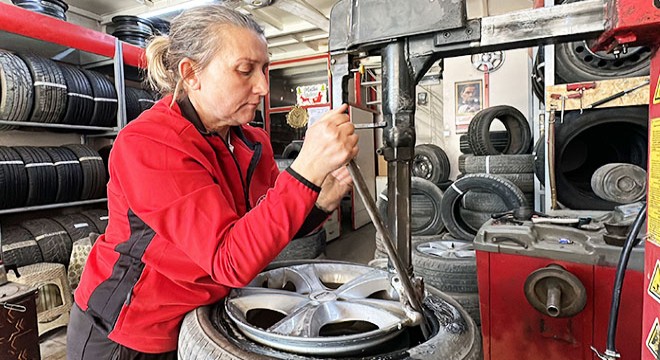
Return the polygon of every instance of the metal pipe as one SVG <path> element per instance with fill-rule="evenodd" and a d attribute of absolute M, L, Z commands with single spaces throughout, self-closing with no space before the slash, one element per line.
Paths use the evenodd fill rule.
<path fill-rule="evenodd" d="M 388 256 L 396 271 L 399 276 L 404 292 L 403 296 L 406 298 L 412 309 L 421 315 L 421 321 L 420 325 L 424 338 L 428 339 L 431 333 L 425 318 L 424 318 L 421 299 L 417 295 L 410 279 L 407 275 L 406 270 L 398 256 L 390 235 L 386 229 L 383 221 L 377 209 L 375 201 L 371 196 L 365 181 L 355 161 L 351 160 L 348 165 L 348 169 L 353 179 L 355 188 L 365 204 L 365 207 L 377 231 L 381 236 Z"/>
<path fill-rule="evenodd" d="M 555 284 L 555 285 L 551 286 L 547 289 L 546 310 L 548 315 L 552 317 L 556 317 L 560 314 L 561 310 L 561 288 Z"/>
<path fill-rule="evenodd" d="M 383 117 L 388 126 L 383 130 L 383 154 L 388 164 L 388 213 L 390 234 L 396 239 L 397 252 L 408 275 L 412 277 L 410 217 L 411 213 L 410 200 L 411 170 L 415 141 L 414 117 L 415 107 L 415 85 L 414 72 L 407 61 L 408 53 L 407 41 L 400 40 L 389 44 L 382 50 L 382 85 L 383 98 L 382 107 Z"/>

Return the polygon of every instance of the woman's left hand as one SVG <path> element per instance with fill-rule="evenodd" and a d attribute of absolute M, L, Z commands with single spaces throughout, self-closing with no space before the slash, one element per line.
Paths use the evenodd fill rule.
<path fill-rule="evenodd" d="M 321 186 L 321 190 L 316 203 L 317 207 L 327 212 L 331 212 L 338 208 L 344 195 L 352 189 L 353 182 L 347 167 L 343 166 L 329 174 L 325 179 Z"/>

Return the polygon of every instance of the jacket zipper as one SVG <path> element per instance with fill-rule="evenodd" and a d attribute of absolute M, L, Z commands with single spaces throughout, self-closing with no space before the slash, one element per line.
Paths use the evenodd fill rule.
<path fill-rule="evenodd" d="M 245 204 L 246 204 L 246 212 L 251 210 L 251 205 L 249 199 L 249 186 L 251 182 L 251 179 L 257 164 L 259 162 L 262 152 L 261 143 L 256 143 L 251 147 L 254 152 L 248 167 L 245 181 L 243 178 L 240 166 L 237 159 L 234 155 L 230 148 L 228 143 L 223 137 L 219 136 L 219 137 L 230 153 L 238 171 L 241 184 L 243 188 Z M 231 136 L 231 133 L 228 135 Z"/>

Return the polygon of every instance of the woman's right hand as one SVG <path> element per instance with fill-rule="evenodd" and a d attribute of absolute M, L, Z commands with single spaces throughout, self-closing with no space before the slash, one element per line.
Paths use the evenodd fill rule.
<path fill-rule="evenodd" d="M 338 108 L 329 111 L 325 114 L 307 130 L 302 148 L 296 160 L 291 164 L 291 168 L 306 179 L 316 185 L 320 186 L 328 174 L 346 164 L 358 154 L 358 137 L 354 132 L 354 127 L 346 113 L 348 106 L 344 104 Z"/>

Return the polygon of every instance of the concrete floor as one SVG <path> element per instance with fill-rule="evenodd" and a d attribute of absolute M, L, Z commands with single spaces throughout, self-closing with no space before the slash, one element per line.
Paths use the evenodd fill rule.
<path fill-rule="evenodd" d="M 365 264 L 369 262 L 373 257 L 375 249 L 375 230 L 372 224 L 366 225 L 356 230 L 350 228 L 350 218 L 343 216 L 341 235 L 336 239 L 329 242 L 326 248 L 325 255 L 327 259 L 353 262 Z M 43 360 L 66 360 L 66 327 L 51 331 L 40 338 L 40 344 L 41 356 Z"/>

